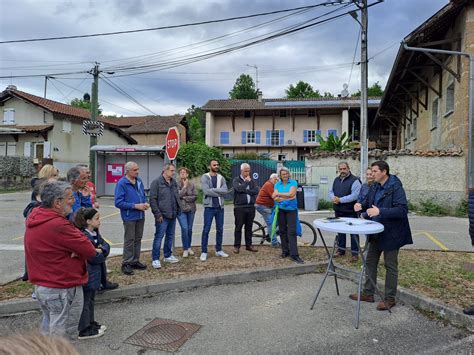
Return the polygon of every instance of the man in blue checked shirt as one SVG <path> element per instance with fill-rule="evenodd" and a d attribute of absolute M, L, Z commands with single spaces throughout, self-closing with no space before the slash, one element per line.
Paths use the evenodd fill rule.
<path fill-rule="evenodd" d="M 351 174 L 349 166 L 347 162 L 343 161 L 338 163 L 338 168 L 339 176 L 335 178 L 332 188 L 329 192 L 328 197 L 333 203 L 333 208 L 335 212 L 335 217 L 350 217 L 357 218 L 357 214 L 354 210 L 354 206 L 360 193 L 361 185 L 359 178 Z M 359 250 L 358 246 L 359 236 L 356 234 L 351 234 L 351 247 L 352 261 L 357 261 Z M 339 233 L 337 237 L 338 239 L 338 250 L 335 256 L 338 257 L 345 255 L 346 241 L 346 235 Z"/>

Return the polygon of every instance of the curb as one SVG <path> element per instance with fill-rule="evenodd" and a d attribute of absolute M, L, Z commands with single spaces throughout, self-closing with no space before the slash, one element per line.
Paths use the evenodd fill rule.
<path fill-rule="evenodd" d="M 247 272 L 236 271 L 218 275 L 200 277 L 189 279 L 166 281 L 156 284 L 129 285 L 97 295 L 96 299 L 99 303 L 127 298 L 135 298 L 160 293 L 174 291 L 183 291 L 196 288 L 241 283 L 255 281 L 263 281 L 275 278 L 287 276 L 293 276 L 312 273 L 316 273 L 318 268 L 327 266 L 326 262 L 315 263 L 277 268 L 270 268 Z M 412 291 L 399 287 L 397 296 L 401 302 L 428 311 L 433 312 L 436 316 L 446 320 L 455 325 L 464 327 L 471 332 L 474 332 L 474 317 L 466 315 L 460 310 L 450 306 L 445 305 L 436 300 L 420 295 Z M 21 300 L 5 301 L 0 302 L 0 317 L 6 317 L 28 312 L 39 310 L 39 306 L 37 301 L 32 299 L 19 299 Z M 353 280 L 353 274 L 338 270 L 346 279 Z M 378 284 L 379 288 L 383 289 L 383 284 Z"/>

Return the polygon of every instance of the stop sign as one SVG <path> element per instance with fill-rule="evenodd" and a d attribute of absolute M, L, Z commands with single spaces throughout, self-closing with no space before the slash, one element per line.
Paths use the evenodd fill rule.
<path fill-rule="evenodd" d="M 166 140 L 166 153 L 169 160 L 171 161 L 176 159 L 180 145 L 179 134 L 177 127 L 170 127 L 167 133 Z"/>

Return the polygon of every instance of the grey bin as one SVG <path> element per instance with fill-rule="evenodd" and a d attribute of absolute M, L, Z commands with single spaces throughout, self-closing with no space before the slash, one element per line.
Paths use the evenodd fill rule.
<path fill-rule="evenodd" d="M 318 210 L 319 198 L 319 185 L 306 185 L 308 186 L 303 186 L 304 196 L 304 209 L 307 211 L 314 211 Z"/>

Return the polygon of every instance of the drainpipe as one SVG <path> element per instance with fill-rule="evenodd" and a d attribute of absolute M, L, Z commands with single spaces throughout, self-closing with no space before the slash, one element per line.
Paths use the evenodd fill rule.
<path fill-rule="evenodd" d="M 455 51 L 425 48 L 409 47 L 405 42 L 403 46 L 405 50 L 418 52 L 435 53 L 463 56 L 468 57 L 470 62 L 469 71 L 469 87 L 468 96 L 469 100 L 468 107 L 468 180 L 467 184 L 468 194 L 468 203 L 469 231 L 473 247 L 474 245 L 474 157 L 473 134 L 473 129 L 474 85 L 474 56 L 468 52 Z"/>

